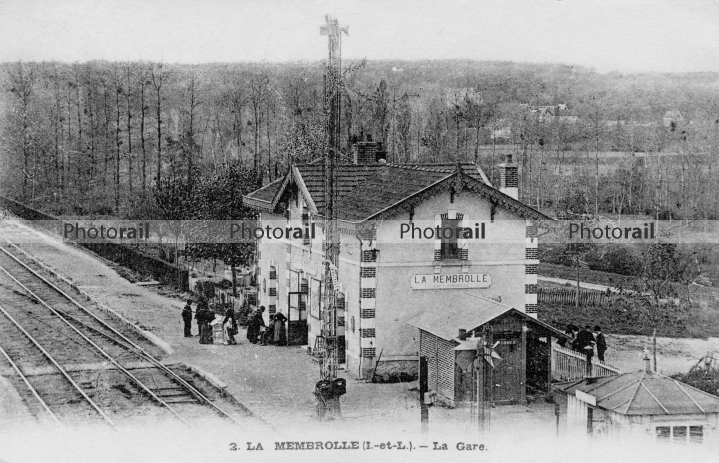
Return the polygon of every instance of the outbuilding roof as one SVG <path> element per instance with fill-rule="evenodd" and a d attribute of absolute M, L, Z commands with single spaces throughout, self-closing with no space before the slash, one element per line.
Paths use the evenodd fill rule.
<path fill-rule="evenodd" d="M 440 306 L 431 306 L 417 316 L 407 321 L 408 324 L 447 340 L 456 339 L 459 329 L 465 329 L 468 333 L 495 319 L 508 314 L 515 314 L 525 319 L 547 335 L 559 338 L 567 337 L 564 333 L 509 306 L 485 297 L 467 292 L 453 295 L 451 301 L 446 301 Z"/>
<path fill-rule="evenodd" d="M 719 397 L 710 394 L 656 372 L 642 370 L 613 376 L 597 378 L 587 378 L 557 386 L 559 390 L 571 395 L 575 395 L 579 391 L 592 397 L 596 402 L 596 406 L 608 410 L 624 415 L 671 415 L 719 413 Z"/>

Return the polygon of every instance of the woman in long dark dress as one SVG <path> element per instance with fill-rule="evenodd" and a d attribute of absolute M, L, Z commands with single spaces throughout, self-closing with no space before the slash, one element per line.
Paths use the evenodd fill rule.
<path fill-rule="evenodd" d="M 269 319 L 269 323 L 266 328 L 266 330 L 262 333 L 260 337 L 261 345 L 268 345 L 273 343 L 275 319 L 275 315 L 270 315 Z"/>
<path fill-rule="evenodd" d="M 201 311 L 200 317 L 198 321 L 202 322 L 201 323 L 200 328 L 200 344 L 213 344 L 212 327 L 210 324 L 215 318 L 214 314 L 209 308 L 206 301 L 202 301 L 198 306 L 198 312 Z"/>
<path fill-rule="evenodd" d="M 258 340 L 260 333 L 260 328 L 265 326 L 263 318 L 263 313 L 266 307 L 262 306 L 258 310 L 253 313 L 249 320 L 248 325 L 247 334 L 247 338 L 251 343 L 256 344 Z"/>
<path fill-rule="evenodd" d="M 285 323 L 288 318 L 281 313 L 277 313 L 275 316 L 274 331 L 273 336 L 274 340 L 274 344 L 279 346 L 286 345 L 287 341 L 286 336 Z"/>

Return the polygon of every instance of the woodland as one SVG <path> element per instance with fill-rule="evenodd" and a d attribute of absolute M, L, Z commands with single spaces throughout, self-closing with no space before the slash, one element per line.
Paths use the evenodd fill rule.
<path fill-rule="evenodd" d="M 602 74 L 589 69 L 566 65 L 463 61 L 343 62 L 341 130 L 344 162 L 350 162 L 352 142 L 370 138 L 383 143 L 389 163 L 473 162 L 482 167 L 493 183 L 499 182 L 497 166 L 509 153 L 520 166 L 520 195 L 524 202 L 553 214 L 626 215 L 657 218 L 714 219 L 718 216 L 719 74 Z M 115 62 L 95 61 L 82 63 L 20 62 L 0 64 L 0 182 L 2 193 L 59 216 L 122 217 L 156 216 L 160 189 L 192 192 L 194 187 L 240 170 L 244 182 L 235 193 L 241 194 L 285 174 L 289 164 L 306 162 L 324 156 L 324 64 L 319 62 L 184 65 L 153 62 Z M 560 106 L 577 119 L 569 122 L 556 117 L 539 117 L 536 108 Z"/>
<path fill-rule="evenodd" d="M 717 220 L 719 216 L 719 73 L 649 74 L 600 73 L 571 65 L 462 61 L 344 61 L 341 89 L 341 161 L 352 162 L 352 145 L 359 140 L 381 141 L 389 164 L 410 164 L 472 162 L 480 166 L 495 186 L 499 181 L 498 165 L 509 155 L 518 163 L 520 200 L 555 217 L 591 219 L 604 216 L 666 220 Z M 306 163 L 325 156 L 325 64 L 319 62 L 186 64 L 93 61 L 84 63 L 20 62 L 0 64 L 0 193 L 58 217 L 236 220 L 254 218 L 254 212 L 242 205 L 241 196 L 285 174 L 292 163 Z M 612 277 L 631 275 L 624 286 L 644 295 L 640 305 L 634 296 L 605 321 L 611 331 L 648 334 L 687 332 L 687 327 L 715 326 L 718 315 L 706 305 L 696 310 L 696 282 L 709 287 L 719 274 L 713 246 L 682 247 L 672 243 L 643 246 L 541 246 L 542 274 L 579 279 L 580 271 Z M 203 245 L 186 254 L 235 266 L 253 263 L 254 248 L 248 245 Z M 541 308 L 542 317 L 558 325 L 578 316 L 574 307 Z M 179 249 L 160 249 L 160 257 L 176 263 Z M 640 323 L 623 325 L 619 311 Z M 699 330 L 688 335 L 705 336 L 714 332 Z M 546 109 L 553 108 L 555 116 L 547 116 Z"/>

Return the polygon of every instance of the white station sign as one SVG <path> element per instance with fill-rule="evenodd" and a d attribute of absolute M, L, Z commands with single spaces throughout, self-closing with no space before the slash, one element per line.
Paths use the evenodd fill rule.
<path fill-rule="evenodd" d="M 460 273 L 458 274 L 441 274 L 413 275 L 411 278 L 411 287 L 414 289 L 443 289 L 466 288 L 485 288 L 491 286 L 491 278 L 489 274 L 480 274 Z"/>
<path fill-rule="evenodd" d="M 310 259 L 305 259 L 298 256 L 294 256 L 293 261 L 293 268 L 296 270 L 301 270 L 305 272 L 313 275 L 317 275 L 317 267 L 316 262 Z"/>

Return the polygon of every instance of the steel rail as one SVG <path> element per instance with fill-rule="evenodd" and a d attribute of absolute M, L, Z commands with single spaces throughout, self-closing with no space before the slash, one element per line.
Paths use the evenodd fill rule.
<path fill-rule="evenodd" d="M 150 395 L 153 399 L 169 410 L 187 425 L 191 426 L 189 422 L 168 404 L 134 376 L 131 372 L 122 366 L 119 362 L 93 341 L 69 322 L 56 310 L 6 270 L 4 267 L 0 266 L 0 271 L 4 272 L 9 277 L 14 281 L 49 310 L 99 352 L 140 388 Z"/>
<path fill-rule="evenodd" d="M 54 412 L 52 412 L 46 402 L 41 398 L 39 394 L 35 388 L 29 381 L 26 376 L 22 372 L 19 367 L 12 359 L 2 347 L 0 347 L 0 352 L 4 356 L 14 369 L 25 384 L 52 419 L 54 420 L 56 424 L 61 425 L 61 423 L 57 417 Z"/>
<path fill-rule="evenodd" d="M 114 428 L 116 425 L 106 413 L 100 408 L 70 376 L 67 372 L 25 329 L 0 305 L 0 311 L 36 346 L 43 353 L 82 396 L 100 415 L 104 420 Z"/>
<path fill-rule="evenodd" d="M 0 246 L 0 250 L 27 270 L 52 288 L 78 308 L 93 318 L 105 328 L 113 333 L 134 348 L 136 352 L 143 356 L 149 361 L 187 390 L 192 395 L 201 402 L 206 404 L 215 410 L 221 415 L 229 419 L 240 427 L 244 427 L 242 423 L 214 403 L 206 396 L 173 371 L 163 364 L 153 356 L 112 326 L 94 314 L 64 291 L 48 280 L 24 263 L 2 246 Z M 32 258 L 28 254 L 12 242 L 5 240 L 9 245 Z"/>

